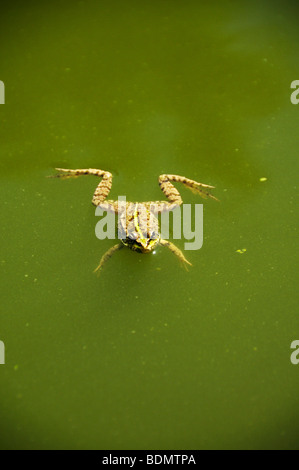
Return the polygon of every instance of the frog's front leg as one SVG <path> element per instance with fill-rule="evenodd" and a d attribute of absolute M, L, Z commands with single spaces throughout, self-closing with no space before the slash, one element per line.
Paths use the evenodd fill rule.
<path fill-rule="evenodd" d="M 94 271 L 95 273 L 98 272 L 98 274 L 105 263 L 106 263 L 115 252 L 123 248 L 124 247 L 123 243 L 119 243 L 110 248 L 102 257 L 98 266 Z"/>
<path fill-rule="evenodd" d="M 179 192 L 174 186 L 171 182 L 179 182 L 181 183 L 193 192 L 198 194 L 204 198 L 209 197 L 217 200 L 214 196 L 210 194 L 209 189 L 215 188 L 212 186 L 197 182 L 183 176 L 168 174 L 164 174 L 159 176 L 159 184 L 161 189 L 165 195 L 172 204 L 181 205 L 183 201 Z"/>
<path fill-rule="evenodd" d="M 93 197 L 92 202 L 95 206 L 99 206 L 100 204 L 104 202 L 108 195 L 112 185 L 112 175 L 110 172 L 98 169 L 68 169 L 56 168 L 57 172 L 58 171 L 62 173 L 54 176 L 65 178 L 76 177 L 83 175 L 90 175 L 97 176 L 102 178 L 102 180 L 97 187 L 94 193 Z"/>
<path fill-rule="evenodd" d="M 181 250 L 168 240 L 160 239 L 160 244 L 165 247 L 169 248 L 171 252 L 175 254 L 184 264 L 185 262 L 184 266 L 186 267 L 186 264 L 191 265 L 192 267 L 192 265 L 185 257 Z"/>

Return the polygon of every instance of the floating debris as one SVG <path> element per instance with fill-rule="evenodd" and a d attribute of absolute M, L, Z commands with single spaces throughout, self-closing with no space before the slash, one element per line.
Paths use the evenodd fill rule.
<path fill-rule="evenodd" d="M 242 254 L 246 252 L 248 250 L 245 248 L 241 249 L 236 250 L 236 253 L 238 253 Z"/>
<path fill-rule="evenodd" d="M 262 177 L 258 179 L 260 180 L 258 181 L 263 182 L 267 181 L 267 178 L 266 177 Z"/>

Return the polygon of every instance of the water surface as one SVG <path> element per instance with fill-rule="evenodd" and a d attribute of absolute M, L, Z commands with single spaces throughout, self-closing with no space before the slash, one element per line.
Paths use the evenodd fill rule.
<path fill-rule="evenodd" d="M 91 0 L 74 2 L 45 2 L 14 6 L 7 4 L 2 10 L 0 79 L 5 83 L 6 103 L 0 107 L 1 293 L 0 339 L 6 344 L 6 364 L 0 368 L 0 448 L 187 449 L 218 448 L 298 448 L 298 366 L 290 364 L 290 343 L 298 337 L 297 209 L 298 141 L 299 108 L 290 103 L 290 83 L 298 77 L 298 32 L 295 2 L 194 2 L 95 2 Z M 55 167 L 76 168 L 95 167 L 113 172 L 112 199 L 125 194 L 128 200 L 158 200 L 163 196 L 156 181 L 160 173 L 177 173 L 217 187 L 214 192 L 221 202 L 203 201 L 182 187 L 181 192 L 185 203 L 204 202 L 204 241 L 202 249 L 185 253 L 193 264 L 187 273 L 168 250 L 161 248 L 148 257 L 124 249 L 113 256 L 98 279 L 92 272 L 112 240 L 98 241 L 94 232 L 97 220 L 91 200 L 97 180 L 89 176 L 67 181 L 46 178 Z"/>

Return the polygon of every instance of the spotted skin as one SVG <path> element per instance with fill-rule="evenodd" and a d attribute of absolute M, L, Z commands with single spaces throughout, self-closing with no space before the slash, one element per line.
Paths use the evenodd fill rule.
<path fill-rule="evenodd" d="M 54 177 L 67 178 L 76 177 L 84 175 L 92 175 L 102 178 L 93 195 L 92 203 L 96 206 L 106 211 L 111 211 L 118 214 L 118 231 L 122 234 L 121 238 L 121 242 L 110 248 L 102 257 L 98 266 L 95 271 L 99 273 L 103 266 L 114 253 L 125 246 L 135 251 L 142 253 L 150 253 L 159 245 L 166 247 L 179 258 L 180 261 L 186 266 L 191 264 L 185 257 L 181 250 L 168 240 L 164 240 L 160 237 L 158 220 L 156 215 L 166 211 L 170 211 L 179 206 L 183 203 L 180 193 L 172 183 L 175 182 L 183 184 L 188 189 L 204 198 L 210 198 L 217 200 L 209 191 L 215 187 L 203 184 L 182 176 L 170 174 L 163 174 L 159 176 L 159 185 L 163 193 L 167 197 L 168 201 L 149 201 L 141 203 L 137 203 L 122 201 L 107 200 L 108 195 L 112 186 L 112 175 L 110 172 L 98 169 L 71 169 L 55 168 L 59 172 Z"/>

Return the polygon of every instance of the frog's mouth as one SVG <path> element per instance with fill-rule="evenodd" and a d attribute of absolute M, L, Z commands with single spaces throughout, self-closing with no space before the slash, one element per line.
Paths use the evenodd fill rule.
<path fill-rule="evenodd" d="M 154 248 L 159 242 L 159 238 L 152 238 L 154 239 L 148 238 L 144 238 L 136 240 L 137 239 L 133 240 L 132 238 L 127 238 L 126 240 L 122 240 L 123 244 L 126 246 L 130 247 L 131 249 L 140 253 L 148 253 L 152 252 Z"/>
<path fill-rule="evenodd" d="M 159 238 L 149 238 L 147 239 L 140 239 L 138 245 L 139 245 L 141 250 L 143 253 L 147 253 L 151 252 L 154 248 L 159 242 Z"/>

